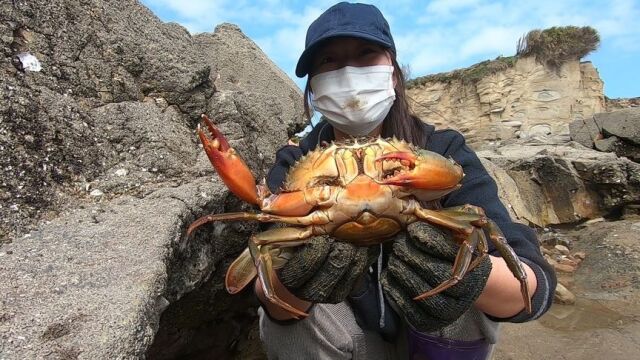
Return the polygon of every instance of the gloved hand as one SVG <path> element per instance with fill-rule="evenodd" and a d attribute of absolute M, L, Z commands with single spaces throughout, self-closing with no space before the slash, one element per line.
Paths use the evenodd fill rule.
<path fill-rule="evenodd" d="M 328 236 L 317 236 L 296 250 L 293 256 L 279 272 L 279 277 L 282 283 L 295 295 L 301 299 L 316 303 L 337 303 L 344 301 L 365 272 L 377 258 L 379 247 L 360 247 L 344 242 L 339 242 Z"/>
<path fill-rule="evenodd" d="M 466 274 L 457 284 L 438 294 L 417 301 L 413 298 L 437 286 L 451 277 L 454 260 L 460 246 L 453 240 L 449 232 L 423 222 L 417 222 L 408 226 L 407 231 L 396 236 L 387 266 L 382 272 L 381 281 L 385 293 L 397 306 L 408 322 L 421 332 L 428 332 L 440 329 L 452 323 L 468 310 L 483 290 L 491 270 L 491 261 L 487 255 L 478 266 Z"/>

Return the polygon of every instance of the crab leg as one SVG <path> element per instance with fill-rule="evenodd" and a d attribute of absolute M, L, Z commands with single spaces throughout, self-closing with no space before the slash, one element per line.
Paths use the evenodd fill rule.
<path fill-rule="evenodd" d="M 520 287 L 525 306 L 528 313 L 532 313 L 532 307 L 527 278 L 527 274 L 521 261 L 512 248 L 508 244 L 506 239 L 499 228 L 493 221 L 489 220 L 487 227 L 490 235 L 490 239 L 505 261 L 509 269 L 520 282 Z"/>
<path fill-rule="evenodd" d="M 482 226 L 484 230 L 488 233 L 489 238 L 496 247 L 510 270 L 514 276 L 520 283 L 521 291 L 527 312 L 531 313 L 532 309 L 531 299 L 529 295 L 529 291 L 526 272 L 520 259 L 509 245 L 500 229 L 493 221 L 486 217 L 483 209 L 473 205 L 468 204 L 459 206 L 448 208 L 441 212 L 451 215 L 453 211 L 460 213 L 475 214 L 480 215 L 483 219 L 483 224 L 478 226 Z"/>
<path fill-rule="evenodd" d="M 257 270 L 249 248 L 247 247 L 234 261 L 227 270 L 225 278 L 225 287 L 230 294 L 235 294 L 239 292 L 254 279 L 257 274 Z M 290 259 L 290 252 L 288 252 L 286 248 L 279 247 L 270 249 L 270 255 L 272 259 L 274 269 L 281 268 Z"/>
<path fill-rule="evenodd" d="M 309 228 L 275 228 L 255 235 L 249 242 L 249 248 L 253 256 L 257 270 L 257 274 L 261 281 L 264 294 L 270 302 L 279 306 L 296 318 L 306 317 L 308 314 L 301 310 L 297 309 L 278 297 L 274 287 L 276 275 L 274 268 L 274 264 L 271 255 L 272 246 L 274 246 L 276 241 L 282 246 L 297 246 L 305 242 L 313 234 Z M 257 245 L 260 240 L 273 245 Z M 281 245 L 280 242 L 286 242 Z"/>
<path fill-rule="evenodd" d="M 481 237 L 477 231 L 475 231 L 471 234 L 470 239 L 463 241 L 454 261 L 452 273 L 452 277 L 430 290 L 413 298 L 415 300 L 421 300 L 439 293 L 457 284 L 471 268 L 471 260 L 473 256 L 474 250 L 478 246 Z M 477 258 L 474 265 L 475 267 L 479 261 Z"/>
<path fill-rule="evenodd" d="M 428 222 L 449 228 L 456 233 L 455 237 L 463 240 L 477 231 L 476 226 L 488 232 L 489 238 L 504 259 L 510 270 L 519 282 L 526 309 L 530 314 L 532 307 L 529 292 L 526 272 L 520 260 L 513 250 L 508 244 L 503 234 L 495 223 L 484 215 L 484 211 L 480 208 L 472 205 L 465 205 L 437 211 L 438 212 L 416 206 L 415 213 L 417 217 Z M 419 298 L 424 298 L 436 293 L 433 288 L 428 295 L 422 294 Z M 484 251 L 486 254 L 486 246 L 484 246 Z M 454 273 L 456 266 L 454 262 Z M 457 263 L 458 257 L 455 258 Z"/>
<path fill-rule="evenodd" d="M 257 271 L 253 260 L 249 248 L 246 248 L 234 261 L 227 270 L 225 277 L 225 286 L 228 293 L 235 294 L 239 292 L 254 279 L 257 274 Z"/>
<path fill-rule="evenodd" d="M 326 213 L 322 211 L 315 211 L 308 215 L 297 217 L 289 217 L 270 214 L 241 212 L 216 214 L 207 215 L 202 217 L 191 223 L 187 231 L 187 235 L 189 235 L 197 228 L 206 223 L 217 221 L 224 221 L 251 220 L 263 222 L 278 222 L 295 225 L 320 225 L 329 223 L 330 220 Z"/>
<path fill-rule="evenodd" d="M 229 143 L 219 130 L 214 125 L 204 113 L 202 116 L 203 122 L 210 132 L 208 136 L 198 125 L 197 133 L 204 147 L 206 153 L 210 161 L 225 184 L 234 194 L 245 201 L 255 205 L 259 205 L 260 201 L 257 194 L 255 178 L 241 157 L 237 155 L 234 149 L 230 147 Z"/>

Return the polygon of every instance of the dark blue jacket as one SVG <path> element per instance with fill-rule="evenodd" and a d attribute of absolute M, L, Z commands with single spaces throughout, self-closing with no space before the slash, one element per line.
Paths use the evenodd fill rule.
<path fill-rule="evenodd" d="M 466 145 L 463 135 L 453 130 L 436 130 L 432 125 L 424 124 L 427 138 L 426 149 L 452 158 L 463 167 L 465 175 L 462 181 L 462 187 L 442 199 L 443 207 L 471 204 L 483 208 L 487 216 L 497 224 L 504 234 L 509 244 L 520 258 L 524 262 L 535 272 L 537 279 L 537 289 L 532 299 L 532 313 L 522 312 L 508 319 L 492 319 L 498 321 L 522 322 L 534 319 L 542 315 L 552 304 L 557 280 L 553 269 L 542 256 L 536 234 L 532 229 L 525 225 L 513 222 L 504 206 L 498 197 L 496 183 L 486 170 L 475 153 Z M 284 181 L 288 170 L 301 156 L 314 149 L 323 141 L 330 142 L 334 140 L 332 127 L 324 121 L 317 125 L 297 146 L 286 146 L 277 151 L 275 163 L 267 176 L 267 183 L 272 192 L 276 192 Z M 489 241 L 489 254 L 500 256 L 493 245 Z"/>

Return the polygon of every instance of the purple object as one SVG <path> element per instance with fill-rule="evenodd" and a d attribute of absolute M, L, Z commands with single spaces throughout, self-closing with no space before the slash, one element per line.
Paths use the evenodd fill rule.
<path fill-rule="evenodd" d="M 486 360 L 490 351 L 490 345 L 483 339 L 473 341 L 453 340 L 420 333 L 409 327 L 408 332 L 409 359 L 414 360 Z"/>

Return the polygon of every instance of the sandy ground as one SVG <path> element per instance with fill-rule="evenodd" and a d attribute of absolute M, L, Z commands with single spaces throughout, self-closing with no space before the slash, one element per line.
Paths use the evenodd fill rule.
<path fill-rule="evenodd" d="M 558 273 L 559 279 L 578 297 L 575 305 L 564 305 L 554 304 L 548 313 L 538 320 L 527 324 L 505 324 L 502 328 L 500 342 L 494 355 L 494 360 L 516 359 L 521 360 L 536 359 L 575 359 L 586 360 L 597 359 L 618 360 L 637 359 L 640 355 L 640 238 L 640 218 L 607 223 L 598 223 L 582 229 L 569 232 L 575 239 L 572 250 L 581 250 L 587 252 L 587 256 L 574 275 Z"/>

